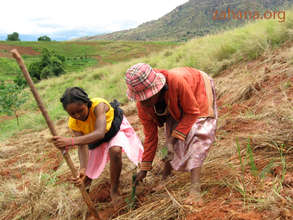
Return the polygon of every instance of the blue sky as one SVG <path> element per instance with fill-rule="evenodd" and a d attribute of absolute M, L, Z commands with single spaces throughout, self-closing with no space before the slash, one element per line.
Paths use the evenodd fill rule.
<path fill-rule="evenodd" d="M 38 36 L 46 35 L 56 40 L 65 40 L 85 36 L 92 36 L 97 34 L 106 33 L 137 27 L 138 25 L 148 21 L 157 19 L 161 17 L 174 9 L 189 0 L 50 0 L 46 1 L 34 0 L 6 0 L 1 2 L 0 25 L 0 40 L 5 40 L 8 34 L 15 32 L 19 32 L 21 39 L 26 38 L 31 39 Z"/>

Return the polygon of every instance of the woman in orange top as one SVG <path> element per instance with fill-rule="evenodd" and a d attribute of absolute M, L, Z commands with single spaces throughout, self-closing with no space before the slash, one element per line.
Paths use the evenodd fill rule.
<path fill-rule="evenodd" d="M 211 78 L 204 72 L 191 68 L 186 67 L 167 70 L 152 69 L 148 64 L 138 63 L 127 70 L 126 76 L 127 94 L 129 99 L 137 101 L 137 105 L 138 115 L 143 125 L 145 137 L 144 146 L 144 151 L 140 170 L 136 179 L 136 184 L 144 178 L 149 170 L 151 170 L 158 143 L 158 127 L 165 125 L 168 151 L 168 155 L 165 161 L 163 176 L 164 179 L 171 173 L 171 169 L 186 171 L 191 171 L 191 181 L 192 185 L 187 202 L 189 203 L 200 199 L 200 173 L 201 167 L 209 149 L 215 138 L 217 115 L 214 86 Z"/>
<path fill-rule="evenodd" d="M 57 136 L 53 137 L 54 143 L 57 147 L 62 149 L 78 145 L 78 152 L 80 163 L 80 173 L 79 178 L 74 181 L 78 184 L 82 182 L 90 184 L 91 180 L 98 178 L 105 167 L 106 163 L 110 160 L 111 194 L 112 201 L 117 202 L 119 195 L 119 181 L 122 165 L 121 154 L 123 150 L 131 161 L 137 165 L 141 160 L 143 149 L 142 145 L 134 130 L 129 123 L 121 110 L 117 101 L 109 103 L 104 99 L 100 98 L 96 98 L 90 99 L 84 90 L 78 87 L 67 88 L 60 100 L 68 114 L 70 115 L 68 125 L 76 136 L 72 138 Z"/>

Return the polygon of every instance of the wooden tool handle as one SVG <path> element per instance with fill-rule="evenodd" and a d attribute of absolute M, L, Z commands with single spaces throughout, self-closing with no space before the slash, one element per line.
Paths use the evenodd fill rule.
<path fill-rule="evenodd" d="M 16 49 L 12 49 L 11 52 L 13 56 L 16 60 L 18 64 L 22 71 L 25 78 L 38 105 L 46 121 L 51 133 L 53 136 L 57 136 L 57 133 L 51 120 L 47 112 L 35 87 L 27 69 L 24 63 L 22 58 Z"/>
<path fill-rule="evenodd" d="M 46 109 L 36 89 L 28 71 L 26 67 L 22 58 L 16 49 L 12 49 L 14 50 L 11 50 L 12 55 L 16 60 L 19 66 L 22 71 L 25 78 L 38 105 L 38 106 L 42 113 L 45 119 L 50 131 L 53 136 L 57 136 L 57 132 L 56 131 L 53 123 L 50 118 Z M 94 205 L 85 189 L 84 184 L 82 184 L 79 188 L 84 199 L 91 213 L 95 216 L 97 220 L 100 220 L 99 216 L 97 212 L 94 207 Z M 65 160 L 71 171 L 74 178 L 78 176 L 77 170 L 75 168 L 70 156 L 67 151 L 63 151 L 62 153 L 63 157 Z"/>

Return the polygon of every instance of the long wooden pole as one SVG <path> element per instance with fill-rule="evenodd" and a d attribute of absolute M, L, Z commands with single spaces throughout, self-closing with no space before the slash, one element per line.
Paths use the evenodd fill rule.
<path fill-rule="evenodd" d="M 26 67 L 22 58 L 18 52 L 17 49 L 12 49 L 14 50 L 11 50 L 12 55 L 16 60 L 19 66 L 22 71 L 25 78 L 38 105 L 38 106 L 42 113 L 45 119 L 50 131 L 53 136 L 57 136 L 57 132 L 56 131 L 53 123 L 50 118 L 46 109 L 36 89 L 28 71 Z M 94 205 L 85 189 L 84 183 L 79 186 L 79 188 L 83 198 L 87 205 L 92 215 L 98 220 L 100 220 L 100 218 L 94 206 Z M 74 178 L 78 176 L 77 170 L 75 168 L 70 156 L 68 152 L 64 150 L 65 151 L 62 151 L 63 158 L 64 158 L 71 171 Z"/>

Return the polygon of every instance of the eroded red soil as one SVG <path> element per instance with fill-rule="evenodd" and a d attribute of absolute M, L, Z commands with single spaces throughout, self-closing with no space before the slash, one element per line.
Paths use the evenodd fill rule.
<path fill-rule="evenodd" d="M 20 54 L 23 55 L 28 55 L 35 56 L 40 54 L 40 53 L 36 51 L 32 48 L 31 47 L 27 47 L 12 45 L 14 46 L 3 44 L 0 43 L 0 57 L 5 57 L 12 58 L 12 56 L 10 52 L 13 49 L 17 49 Z"/>

